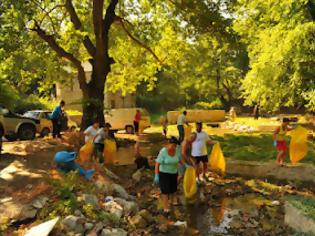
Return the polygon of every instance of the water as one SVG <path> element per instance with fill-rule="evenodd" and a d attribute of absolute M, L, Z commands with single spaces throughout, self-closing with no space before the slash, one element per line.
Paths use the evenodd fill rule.
<path fill-rule="evenodd" d="M 245 228 L 248 232 L 248 230 L 257 228 L 259 223 L 260 222 L 265 230 L 271 229 L 275 223 L 275 219 L 280 219 L 280 221 L 284 223 L 283 218 L 279 212 L 272 209 L 277 207 L 271 207 L 268 217 L 260 217 L 259 208 L 265 205 L 270 204 L 270 200 L 264 199 L 262 196 L 251 194 L 246 195 L 233 198 L 221 198 L 214 200 L 210 207 L 209 206 L 201 205 L 197 202 L 193 205 L 187 207 L 188 216 L 187 221 L 189 227 L 199 230 L 201 236 L 212 235 L 232 235 L 228 233 L 234 228 L 236 229 Z"/>

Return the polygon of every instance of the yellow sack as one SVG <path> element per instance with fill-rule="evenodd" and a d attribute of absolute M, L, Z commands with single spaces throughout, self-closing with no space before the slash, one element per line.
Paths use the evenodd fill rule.
<path fill-rule="evenodd" d="M 80 164 L 83 164 L 89 161 L 91 156 L 93 153 L 94 147 L 92 139 L 86 142 L 84 146 L 82 146 L 79 152 L 79 156 L 78 161 Z"/>
<path fill-rule="evenodd" d="M 142 134 L 145 128 L 145 122 L 144 121 L 140 121 L 139 124 L 139 134 Z"/>
<path fill-rule="evenodd" d="M 104 142 L 104 150 L 103 155 L 104 153 L 105 164 L 113 164 L 116 157 L 117 148 L 116 146 L 116 142 L 112 140 L 108 139 L 107 138 Z"/>
<path fill-rule="evenodd" d="M 301 160 L 305 157 L 308 151 L 308 147 L 307 140 L 308 133 L 307 129 L 304 128 L 300 126 L 298 126 L 298 127 L 290 132 L 291 139 L 290 144 L 290 159 L 293 164 L 295 164 Z"/>
<path fill-rule="evenodd" d="M 190 198 L 191 198 L 196 194 L 197 190 L 196 176 L 195 169 L 192 167 L 188 167 L 185 172 L 183 185 L 185 197 L 189 199 Z"/>
<path fill-rule="evenodd" d="M 184 140 L 187 140 L 185 141 L 189 140 L 192 129 L 192 127 L 190 126 L 185 125 L 184 128 Z"/>
<path fill-rule="evenodd" d="M 219 143 L 215 143 L 213 147 L 210 156 L 208 164 L 212 170 L 220 174 L 224 175 L 226 167 L 225 159 Z"/>

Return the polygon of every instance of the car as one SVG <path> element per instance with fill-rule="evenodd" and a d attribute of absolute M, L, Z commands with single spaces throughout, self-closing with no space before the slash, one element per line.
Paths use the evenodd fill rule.
<path fill-rule="evenodd" d="M 52 123 L 50 119 L 50 116 L 52 112 L 47 110 L 31 110 L 33 111 L 28 111 L 22 116 L 30 118 L 37 119 L 41 122 L 40 123 L 36 125 L 36 130 L 40 135 L 42 137 L 48 136 L 52 131 Z M 70 119 L 66 113 L 64 113 L 64 118 L 62 124 L 62 131 L 72 130 L 70 131 L 72 131 L 77 129 L 77 124 Z"/>
<path fill-rule="evenodd" d="M 39 120 L 32 118 L 30 118 L 24 117 L 11 111 L 3 106 L 0 105 L 0 137 L 4 136 L 4 137 L 10 141 L 13 141 L 17 139 L 24 140 L 31 140 L 35 138 L 36 134 L 36 127 L 39 123 Z"/>
<path fill-rule="evenodd" d="M 143 129 L 147 128 L 151 126 L 149 113 L 144 109 L 142 108 L 119 108 L 117 109 L 113 109 L 106 111 L 105 112 L 105 122 L 111 125 L 111 130 L 117 131 L 120 130 L 125 130 L 127 134 L 128 133 L 134 133 L 134 123 L 133 125 L 134 117 L 135 115 L 137 110 L 140 110 L 141 114 L 141 125 L 140 125 Z"/>

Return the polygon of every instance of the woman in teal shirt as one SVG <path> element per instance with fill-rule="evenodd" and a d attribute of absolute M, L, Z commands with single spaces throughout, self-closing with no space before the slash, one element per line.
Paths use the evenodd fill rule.
<path fill-rule="evenodd" d="M 167 213 L 170 211 L 169 206 L 169 201 L 176 199 L 174 194 L 176 193 L 177 189 L 178 165 L 179 163 L 187 165 L 182 161 L 181 154 L 181 150 L 179 146 L 179 141 L 175 137 L 171 137 L 169 143 L 166 147 L 162 148 L 156 160 L 155 169 L 155 177 L 154 179 L 155 183 L 160 185 L 161 193 L 161 197 L 163 205 L 164 212 Z"/>

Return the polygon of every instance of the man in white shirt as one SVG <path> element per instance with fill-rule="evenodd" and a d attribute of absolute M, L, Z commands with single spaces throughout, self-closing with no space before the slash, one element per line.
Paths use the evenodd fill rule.
<path fill-rule="evenodd" d="M 202 162 L 203 166 L 203 171 L 202 169 L 203 177 L 206 178 L 205 173 L 206 175 L 208 163 L 208 158 L 207 145 L 214 144 L 217 142 L 213 141 L 212 141 L 206 132 L 202 131 L 202 123 L 197 121 L 196 125 L 196 129 L 197 133 L 195 141 L 192 144 L 192 149 L 191 153 L 196 165 L 195 164 L 196 169 L 196 173 L 197 175 L 198 181 L 200 181 L 200 177 L 199 176 L 201 173 L 200 166 L 200 162 Z"/>
<path fill-rule="evenodd" d="M 186 120 L 187 111 L 184 111 L 183 113 L 178 116 L 177 123 L 177 127 L 179 134 L 179 139 L 178 139 L 181 144 L 184 139 L 184 124 L 185 124 L 189 125 L 187 121 Z"/>

